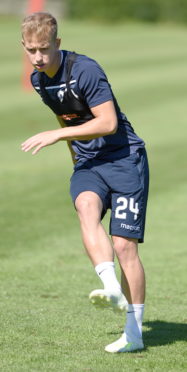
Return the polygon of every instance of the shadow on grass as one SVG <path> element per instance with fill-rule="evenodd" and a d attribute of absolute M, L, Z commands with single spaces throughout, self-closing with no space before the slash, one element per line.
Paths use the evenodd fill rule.
<path fill-rule="evenodd" d="M 187 324 L 183 323 L 175 323 L 158 320 L 154 320 L 156 321 L 147 321 L 142 324 L 150 329 L 146 330 L 143 332 L 145 344 L 147 347 L 152 346 L 158 346 L 175 343 L 177 341 L 187 341 Z"/>
<path fill-rule="evenodd" d="M 156 321 L 148 321 L 143 323 L 143 325 L 147 328 L 143 333 L 143 337 L 145 345 L 145 351 L 148 347 L 157 346 L 168 345 L 176 342 L 177 341 L 187 341 L 187 324 L 183 323 L 175 323 L 158 320 L 154 320 Z M 123 331 L 117 331 L 115 332 L 110 332 L 109 334 L 117 335 L 118 334 L 119 338 Z"/>

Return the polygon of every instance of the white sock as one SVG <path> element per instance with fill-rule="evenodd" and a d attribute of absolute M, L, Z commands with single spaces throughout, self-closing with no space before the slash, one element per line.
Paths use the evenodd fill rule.
<path fill-rule="evenodd" d="M 115 266 L 114 262 L 103 262 L 103 263 L 96 265 L 95 269 L 97 274 L 103 283 L 104 287 L 104 289 L 115 292 L 118 291 L 118 292 L 121 291 L 121 287 L 117 279 L 115 271 Z"/>
<path fill-rule="evenodd" d="M 134 340 L 142 338 L 142 325 L 144 309 L 144 304 L 128 304 L 128 308 L 126 318 L 126 325 L 124 331 L 126 333 L 128 342 L 132 342 Z"/>

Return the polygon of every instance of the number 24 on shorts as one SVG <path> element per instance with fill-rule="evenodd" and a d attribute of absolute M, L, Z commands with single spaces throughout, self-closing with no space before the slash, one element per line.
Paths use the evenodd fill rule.
<path fill-rule="evenodd" d="M 134 220 L 136 220 L 139 212 L 138 205 L 138 203 L 135 203 L 134 198 L 130 198 L 129 201 L 127 198 L 123 197 L 119 197 L 117 200 L 117 204 L 119 204 L 116 208 L 115 213 L 115 217 L 121 219 L 126 219 L 127 215 L 127 213 L 125 212 L 128 208 L 133 214 L 134 212 Z"/>

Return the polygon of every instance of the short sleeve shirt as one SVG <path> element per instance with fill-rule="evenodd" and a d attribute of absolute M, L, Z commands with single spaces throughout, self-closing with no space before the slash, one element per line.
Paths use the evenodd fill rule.
<path fill-rule="evenodd" d="M 83 99 L 87 106 L 90 108 L 94 107 L 108 101 L 112 100 L 114 103 L 118 120 L 118 128 L 115 134 L 110 135 L 97 138 L 91 140 L 71 141 L 74 152 L 75 151 L 77 160 L 85 161 L 87 159 L 94 158 L 98 158 L 111 160 L 125 156 L 136 151 L 137 148 L 144 147 L 144 141 L 136 135 L 132 127 L 125 114 L 121 112 L 105 73 L 99 64 L 94 60 L 86 56 L 78 54 L 72 68 L 70 83 L 71 90 L 75 96 Z M 65 64 L 65 54 L 68 55 L 69 51 L 62 51 L 63 60 L 59 69 L 54 77 L 50 78 L 44 73 L 44 86 L 50 96 L 53 100 L 63 100 L 63 96 L 66 89 L 66 80 L 64 64 Z M 37 78 L 37 73 L 35 70 L 31 76 L 32 85 L 40 95 L 40 89 Z"/>

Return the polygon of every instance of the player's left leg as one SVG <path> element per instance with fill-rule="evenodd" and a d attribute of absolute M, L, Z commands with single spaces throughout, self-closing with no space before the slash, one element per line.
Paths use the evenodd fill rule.
<path fill-rule="evenodd" d="M 117 191 L 112 194 L 112 208 L 110 228 L 110 232 L 113 238 L 114 249 L 120 265 L 122 273 L 122 282 L 123 290 L 128 301 L 128 308 L 126 318 L 126 323 L 122 337 L 118 340 L 110 345 L 106 346 L 105 350 L 109 352 L 125 352 L 137 350 L 143 348 L 142 331 L 142 324 L 144 308 L 145 292 L 145 276 L 143 267 L 138 254 L 138 242 L 143 242 L 144 238 L 144 233 L 146 209 L 148 192 L 148 184 L 149 178 L 147 158 L 144 150 L 141 150 L 116 164 L 122 166 L 116 170 L 116 177 L 111 178 L 119 183 L 112 188 Z M 122 193 L 119 191 L 121 186 Z M 117 170 L 119 175 L 117 179 Z"/>
<path fill-rule="evenodd" d="M 121 269 L 122 275 L 122 287 L 129 304 L 126 317 L 126 323 L 123 334 L 118 340 L 111 344 L 106 346 L 105 350 L 112 353 L 119 352 L 127 352 L 141 349 L 144 347 L 142 337 L 142 324 L 144 308 L 145 292 L 145 276 L 143 267 L 138 254 L 138 243 L 137 239 L 123 238 L 124 237 L 113 236 L 114 249 L 118 258 Z"/>
<path fill-rule="evenodd" d="M 145 276 L 144 269 L 139 256 L 138 251 L 138 240 L 136 239 L 126 238 L 118 236 L 113 236 L 112 239 L 113 239 L 114 249 L 118 258 L 119 263 L 121 268 L 122 278 L 122 282 L 123 290 L 125 293 L 129 304 L 135 304 L 144 303 L 145 299 Z"/>

